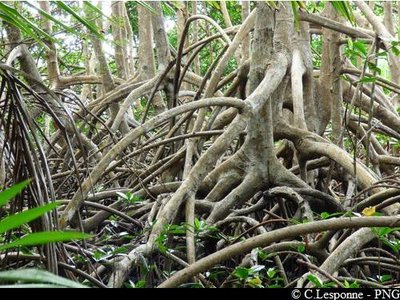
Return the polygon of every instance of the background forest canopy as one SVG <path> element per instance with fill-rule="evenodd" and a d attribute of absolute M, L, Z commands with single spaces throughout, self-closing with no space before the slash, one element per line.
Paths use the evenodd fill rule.
<path fill-rule="evenodd" d="M 0 1 L 0 188 L 0 285 L 14 284 L 36 287 L 270 287 L 400 287 L 400 180 L 400 1 L 126 1 Z"/>

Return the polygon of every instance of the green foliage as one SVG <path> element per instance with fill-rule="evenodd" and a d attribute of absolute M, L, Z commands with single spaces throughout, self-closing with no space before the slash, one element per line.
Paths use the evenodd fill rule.
<path fill-rule="evenodd" d="M 390 48 L 393 53 L 397 56 L 400 56 L 400 51 L 397 47 L 397 46 L 394 46 L 393 43 L 397 43 L 395 44 L 397 45 L 398 42 L 392 42 L 392 47 Z"/>
<path fill-rule="evenodd" d="M 384 148 L 389 148 L 395 151 L 399 150 L 400 148 L 400 142 L 398 139 L 391 137 L 388 136 L 384 134 L 378 133 L 375 134 L 375 135 L 377 139 Z"/>
<path fill-rule="evenodd" d="M 130 192 L 123 193 L 119 192 L 115 193 L 125 202 L 129 204 L 138 204 L 142 202 L 143 201 L 141 197 L 137 195 L 135 195 Z"/>
<path fill-rule="evenodd" d="M 311 1 L 307 3 L 307 10 L 311 13 L 321 13 L 324 8 L 324 2 L 320 1 Z"/>
<path fill-rule="evenodd" d="M 0 247 L 0 251 L 6 250 L 23 246 L 41 245 L 53 242 L 69 241 L 71 240 L 89 238 L 91 235 L 79 232 L 63 232 L 59 231 L 45 232 L 28 233 L 22 237 L 8 243 L 4 243 L 4 234 L 25 224 L 36 219 L 55 208 L 58 205 L 55 203 L 51 203 L 46 205 L 26 210 L 22 212 L 10 215 L 0 220 L 0 239 L 3 243 Z M 5 205 L 25 188 L 29 184 L 29 180 L 26 180 L 0 193 L 0 207 Z"/>
<path fill-rule="evenodd" d="M 305 245 L 301 245 L 297 247 L 297 251 L 300 253 L 304 253 L 305 251 Z"/>
<path fill-rule="evenodd" d="M 161 8 L 164 16 L 167 17 L 171 17 L 176 16 L 176 11 L 177 9 L 172 5 L 171 5 L 169 1 L 161 1 Z"/>
<path fill-rule="evenodd" d="M 331 4 L 335 10 L 347 20 L 354 26 L 356 26 L 356 19 L 353 13 L 353 10 L 349 1 L 330 1 Z"/>
<path fill-rule="evenodd" d="M 138 6 L 142 6 L 152 13 L 156 14 L 156 12 L 147 1 L 127 1 L 125 3 L 128 13 L 129 20 L 131 25 L 133 34 L 138 35 L 138 26 L 139 28 L 138 19 L 138 14 L 137 10 Z M 172 4 L 171 6 L 171 2 L 163 1 L 162 0 L 161 5 L 161 6 L 163 13 L 164 16 L 175 16 L 176 14 L 176 10 Z"/>
<path fill-rule="evenodd" d="M 311 51 L 313 62 L 313 66 L 317 67 L 315 68 L 320 68 L 321 64 L 321 60 L 322 44 L 322 36 L 313 34 L 311 37 Z"/>
<path fill-rule="evenodd" d="M 307 277 L 307 279 L 315 285 L 315 286 L 320 288 L 323 287 L 323 283 L 318 276 L 311 274 L 310 273 Z"/>
<path fill-rule="evenodd" d="M 76 30 L 72 27 L 68 26 L 63 22 L 59 21 L 58 19 L 54 17 L 50 14 L 38 7 L 29 2 L 26 2 L 27 5 L 34 9 L 38 11 L 41 16 L 46 18 L 53 22 L 55 24 L 66 30 L 67 32 L 75 34 L 79 36 L 80 34 L 80 32 Z"/>
<path fill-rule="evenodd" d="M 376 77 L 366 76 L 362 77 L 359 81 L 361 83 L 372 83 L 376 82 Z"/>
<path fill-rule="evenodd" d="M 100 248 L 96 249 L 93 253 L 93 254 L 92 258 L 97 262 L 106 260 L 107 259 L 116 256 L 116 255 L 125 254 L 129 252 L 129 250 L 127 247 L 123 246 L 119 247 L 107 246 L 108 247 Z"/>
<path fill-rule="evenodd" d="M 0 252 L 8 249 L 15 248 L 23 246 L 41 245 L 54 242 L 58 242 L 74 240 L 81 239 L 89 238 L 92 236 L 90 235 L 79 232 L 55 231 L 51 231 L 47 232 L 42 232 L 32 233 L 28 234 L 21 238 L 9 243 L 0 246 Z"/>
<path fill-rule="evenodd" d="M 200 220 L 197 218 L 195 218 L 194 223 L 194 230 L 195 234 L 199 234 L 203 232 L 214 232 L 218 231 L 217 227 L 210 225 L 207 224 L 204 220 Z M 193 227 L 190 225 L 186 224 L 186 226 Z"/>
<path fill-rule="evenodd" d="M 351 60 L 353 64 L 357 65 L 357 60 L 355 59 L 360 58 L 365 59 L 368 53 L 368 51 L 367 46 L 365 42 L 360 40 L 355 40 L 348 38 L 347 41 L 346 48 L 345 46 L 344 54 Z"/>
<path fill-rule="evenodd" d="M 85 18 L 81 16 L 72 8 L 68 5 L 62 1 L 54 1 L 55 4 L 61 9 L 68 13 L 75 18 L 78 22 L 82 24 L 93 34 L 97 37 L 101 39 L 104 39 L 103 35 L 100 33 L 98 28 L 95 24 L 94 22 L 89 21 Z M 91 9 L 93 9 L 93 5 L 89 6 L 87 6 Z M 98 11 L 99 10 L 95 11 L 98 12 Z"/>
<path fill-rule="evenodd" d="M 298 12 L 299 6 L 298 1 L 290 1 L 291 6 L 293 11 L 294 17 L 294 21 L 296 30 L 299 31 L 300 31 L 300 17 Z"/>
<path fill-rule="evenodd" d="M 0 251 L 8 250 L 13 248 L 47 244 L 48 243 L 74 240 L 86 238 L 91 236 L 80 232 L 63 232 L 59 231 L 28 233 L 21 237 L 15 238 L 13 241 L 5 243 L 5 238 L 4 234 L 42 216 L 57 207 L 57 203 L 50 203 L 42 206 L 26 210 L 22 212 L 10 215 L 0 220 L 0 247 Z M 19 269 L 15 270 L 0 272 L 0 281 L 7 282 L 17 282 L 18 284 L 9 286 L 2 285 L 2 287 L 59 287 L 82 288 L 86 286 L 80 284 L 39 269 Z M 5 205 L 17 195 L 30 183 L 28 179 L 0 193 L 0 207 Z M 19 284 L 21 282 L 25 284 Z"/>
<path fill-rule="evenodd" d="M 219 3 L 217 2 L 219 1 L 208 1 L 204 3 L 206 3 L 205 10 L 202 14 L 206 14 L 214 20 L 224 28 L 225 24 Z M 242 20 L 241 19 L 241 6 L 238 2 L 234 1 L 225 1 L 228 12 L 233 26 L 240 24 Z"/>
<path fill-rule="evenodd" d="M 60 287 L 69 288 L 87 288 L 87 286 L 81 284 L 67 279 L 53 274 L 49 272 L 43 270 L 33 269 L 20 269 L 16 270 L 4 271 L 0 272 L 0 281 L 5 282 L 13 282 L 17 283 L 21 282 L 30 283 L 40 283 L 38 284 L 30 284 L 18 285 L 20 284 L 10 286 L 0 285 L 2 288 L 6 287 L 10 288 L 23 287 L 39 287 L 56 288 Z"/>
<path fill-rule="evenodd" d="M 265 268 L 265 266 L 260 265 L 256 265 L 250 268 L 238 267 L 234 270 L 233 274 L 244 286 L 245 287 L 255 287 L 260 288 L 264 287 L 262 284 L 262 279 L 261 281 L 259 272 Z"/>
<path fill-rule="evenodd" d="M 343 284 L 345 288 L 360 288 L 360 285 L 356 282 L 358 281 L 351 282 L 353 283 L 349 283 L 346 279 Z"/>
<path fill-rule="evenodd" d="M 345 212 L 340 212 L 334 213 L 322 212 L 320 215 L 321 219 L 326 220 L 324 219 L 328 219 L 334 217 L 342 216 L 347 213 Z"/>
<path fill-rule="evenodd" d="M 275 267 L 267 268 L 263 265 L 255 265 L 249 268 L 241 267 L 234 268 L 236 269 L 232 272 L 233 276 L 237 278 L 238 282 L 241 287 L 260 288 L 265 288 L 263 287 L 272 288 L 276 288 L 283 287 L 282 283 L 283 279 L 277 275 L 278 273 Z"/>
<path fill-rule="evenodd" d="M 263 249 L 259 248 L 257 249 L 255 250 L 257 250 L 257 254 L 260 259 L 263 260 L 267 259 L 268 257 L 268 255 Z"/>
<path fill-rule="evenodd" d="M 337 284 L 333 282 L 322 282 L 322 280 L 317 276 L 313 274 L 309 274 L 307 277 L 307 279 L 311 282 L 318 288 L 332 288 L 337 286 Z"/>
<path fill-rule="evenodd" d="M 58 204 L 59 203 L 49 203 L 49 204 L 39 207 L 30 209 L 13 215 L 7 217 L 1 220 L 0 221 L 0 234 L 18 227 L 35 219 L 48 212 L 55 208 Z"/>
<path fill-rule="evenodd" d="M 130 284 L 125 284 L 125 287 L 130 288 L 146 288 L 146 281 L 144 280 L 140 280 L 135 283 L 133 282 L 128 283 Z"/>
<path fill-rule="evenodd" d="M 382 283 L 384 283 L 388 281 L 392 280 L 392 276 L 390 274 L 386 274 L 384 275 L 378 276 L 378 280 Z"/>
<path fill-rule="evenodd" d="M 200 220 L 196 218 L 194 221 L 194 226 L 186 223 L 182 223 L 178 225 L 176 224 L 170 224 L 166 225 L 160 234 L 156 239 L 155 243 L 158 249 L 162 252 L 168 251 L 167 243 L 168 235 L 172 235 L 177 236 L 184 235 L 189 230 L 195 233 L 195 238 L 198 239 L 200 234 L 205 232 L 210 233 L 216 232 L 219 230 L 215 227 L 207 224 L 204 220 Z"/>
<path fill-rule="evenodd" d="M 36 41 L 43 44 L 42 40 L 43 36 L 46 40 L 54 41 L 54 39 L 42 29 L 20 13 L 18 10 L 8 5 L 3 2 L 0 2 L 0 18 L 12 25 L 20 29 L 24 33 L 28 36 L 32 38 Z"/>
<path fill-rule="evenodd" d="M 400 248 L 400 239 L 399 239 L 392 235 L 390 234 L 392 233 L 400 230 L 400 227 L 393 228 L 387 227 L 381 227 L 379 228 L 372 228 L 372 230 L 377 236 L 381 242 L 387 246 L 393 251 L 397 254 L 399 254 Z"/>
<path fill-rule="evenodd" d="M 21 30 L 22 33 L 38 42 L 41 46 L 47 47 L 44 41 L 49 41 L 57 43 L 57 39 L 50 35 L 37 25 L 35 20 L 26 16 L 18 10 L 8 5 L 4 2 L 0 2 L 0 19 L 1 19 Z M 69 5 L 61 1 L 54 1 L 53 3 L 63 12 L 65 12 L 73 17 L 81 24 L 98 37 L 103 39 L 103 35 L 99 31 L 96 25 L 92 22 L 81 16 Z M 61 28 L 66 31 L 81 36 L 81 32 L 59 20 L 30 2 L 26 2 L 25 4 L 39 13 L 43 17 L 48 19 Z M 92 4 L 84 2 L 84 6 L 88 6 L 91 10 L 95 9 Z"/>
<path fill-rule="evenodd" d="M 26 180 L 13 186 L 6 190 L 1 192 L 0 195 L 0 207 L 1 207 L 5 205 L 12 199 L 17 195 L 29 184 L 30 180 Z"/>

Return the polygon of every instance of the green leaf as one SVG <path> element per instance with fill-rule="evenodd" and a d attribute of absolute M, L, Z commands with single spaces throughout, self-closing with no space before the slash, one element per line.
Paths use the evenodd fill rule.
<path fill-rule="evenodd" d="M 167 229 L 167 232 L 171 234 L 185 234 L 186 232 L 186 230 L 184 226 L 180 225 L 171 224 L 173 225 L 169 225 Z"/>
<path fill-rule="evenodd" d="M 333 288 L 337 286 L 337 284 L 333 282 L 329 282 L 325 283 L 321 286 L 324 288 Z"/>
<path fill-rule="evenodd" d="M 392 46 L 396 46 L 400 45 L 400 41 L 392 41 L 391 44 Z"/>
<path fill-rule="evenodd" d="M 382 71 L 379 67 L 377 67 L 375 63 L 369 62 L 367 64 L 369 69 L 372 71 L 373 71 L 379 74 L 380 76 Z"/>
<path fill-rule="evenodd" d="M 145 1 L 137 1 L 137 3 L 145 8 L 152 13 L 154 13 L 155 15 L 156 12 L 152 6 L 150 5 Z"/>
<path fill-rule="evenodd" d="M 196 232 L 200 232 L 201 228 L 202 228 L 202 224 L 200 220 L 197 218 L 195 218 L 194 223 L 195 230 Z"/>
<path fill-rule="evenodd" d="M 346 288 L 350 288 L 350 285 L 348 281 L 346 280 L 344 280 L 343 286 Z"/>
<path fill-rule="evenodd" d="M 268 254 L 264 251 L 265 250 L 259 249 L 257 253 L 259 258 L 262 260 L 264 260 L 268 258 Z"/>
<path fill-rule="evenodd" d="M 359 288 L 360 286 L 357 281 L 353 281 L 355 282 L 351 283 L 349 287 L 352 288 Z"/>
<path fill-rule="evenodd" d="M 380 228 L 377 228 L 376 234 L 380 237 L 384 236 L 390 233 L 393 230 L 389 227 L 384 227 Z"/>
<path fill-rule="evenodd" d="M 55 4 L 61 9 L 69 13 L 70 14 L 82 24 L 91 32 L 96 36 L 99 38 L 103 39 L 104 38 L 103 36 L 98 30 L 97 26 L 91 22 L 80 16 L 70 7 L 62 1 L 54 1 Z"/>
<path fill-rule="evenodd" d="M 50 211 L 56 207 L 57 207 L 58 203 L 51 203 L 46 205 L 39 207 L 27 210 L 17 214 L 9 216 L 0 221 L 0 234 L 12 229 L 17 228 L 23 224 L 27 223 L 41 216 L 47 212 Z"/>
<path fill-rule="evenodd" d="M 368 53 L 366 52 L 368 52 L 367 47 L 365 43 L 366 42 L 360 41 L 357 41 L 353 42 L 353 48 L 357 49 L 362 55 L 364 57 L 366 57 Z"/>
<path fill-rule="evenodd" d="M 318 287 L 322 287 L 323 285 L 322 281 L 315 275 L 311 274 L 310 273 L 307 277 L 308 280 L 313 283 Z"/>
<path fill-rule="evenodd" d="M 234 270 L 233 275 L 240 279 L 245 279 L 249 277 L 250 273 L 250 269 L 242 267 L 238 267 Z"/>
<path fill-rule="evenodd" d="M 246 281 L 251 285 L 258 287 L 262 287 L 262 280 L 257 276 L 253 278 L 249 279 L 251 280 Z"/>
<path fill-rule="evenodd" d="M 384 237 L 380 237 L 380 239 L 384 244 L 388 246 L 396 253 L 398 253 L 400 249 L 400 241 L 399 239 L 389 240 L 388 238 Z"/>
<path fill-rule="evenodd" d="M 221 10 L 220 6 L 219 1 L 207 1 L 207 3 L 211 5 L 211 6 L 217 10 Z"/>
<path fill-rule="evenodd" d="M 302 1 L 296 1 L 298 5 L 301 9 L 307 10 L 306 4 Z"/>
<path fill-rule="evenodd" d="M 92 257 L 95 261 L 99 261 L 108 255 L 107 254 L 107 253 L 100 249 L 96 249 L 93 253 Z"/>
<path fill-rule="evenodd" d="M 353 13 L 353 10 L 351 6 L 351 3 L 347 1 L 331 1 L 329 2 L 336 11 L 346 19 L 354 26 L 356 25 L 356 19 Z"/>
<path fill-rule="evenodd" d="M 300 245 L 297 247 L 297 251 L 300 253 L 304 253 L 305 251 L 305 245 Z"/>
<path fill-rule="evenodd" d="M 170 16 L 174 16 L 176 13 L 176 9 L 170 5 L 168 1 L 162 1 L 161 4 L 162 11 L 163 15 Z"/>
<path fill-rule="evenodd" d="M 35 269 L 17 269 L 19 270 L 4 271 L 0 273 L 0 280 L 5 281 L 17 281 L 30 282 L 47 283 L 51 283 L 57 285 L 53 287 L 61 286 L 63 287 L 74 288 L 87 288 L 87 286 L 81 284 L 67 279 L 53 274 L 49 272 L 43 270 Z"/>
<path fill-rule="evenodd" d="M 328 219 L 330 216 L 330 214 L 326 212 L 322 212 L 320 215 L 322 219 Z"/>
<path fill-rule="evenodd" d="M 267 276 L 271 279 L 275 277 L 277 273 L 275 269 L 276 268 L 269 268 L 267 271 Z"/>
<path fill-rule="evenodd" d="M 278 5 L 277 5 L 276 1 L 266 0 L 265 2 L 269 7 L 274 9 L 278 9 Z"/>
<path fill-rule="evenodd" d="M 361 83 L 371 83 L 376 82 L 376 78 L 375 77 L 365 76 L 358 81 Z"/>
<path fill-rule="evenodd" d="M 51 232 L 39 232 L 26 235 L 19 239 L 7 244 L 0 246 L 0 252 L 5 250 L 22 246 L 27 246 L 40 245 L 49 243 L 54 242 L 58 242 L 74 240 L 89 238 L 92 236 L 91 235 L 79 232 L 55 231 Z"/>
<path fill-rule="evenodd" d="M 134 287 L 137 288 L 145 288 L 146 286 L 146 281 L 144 280 L 138 280 L 140 281 L 136 282 Z"/>
<path fill-rule="evenodd" d="M 297 2 L 298 1 L 290 1 L 290 5 L 291 4 L 294 16 L 294 21 L 296 30 L 299 32 L 300 30 L 300 17 L 298 12 L 299 6 Z"/>
<path fill-rule="evenodd" d="M 400 55 L 400 50 L 395 46 L 394 46 L 390 48 L 395 55 L 398 56 Z"/>
<path fill-rule="evenodd" d="M 28 19 L 21 15 L 17 10 L 12 7 L 7 5 L 0 1 L 0 18 L 4 20 L 18 28 L 23 32 L 34 39 L 38 42 L 45 46 L 39 35 L 43 36 L 47 39 L 51 41 L 55 41 L 55 39 L 33 23 Z"/>
<path fill-rule="evenodd" d="M 45 11 L 38 7 L 37 7 L 28 1 L 24 2 L 29 6 L 33 8 L 39 12 L 39 14 L 50 20 L 61 27 L 67 30 L 68 32 L 73 33 L 77 35 L 80 35 L 80 32 L 69 26 L 65 25 L 66 24 L 62 22 L 55 18 L 51 15 Z M 87 1 L 83 2 L 86 3 L 86 2 Z"/>
<path fill-rule="evenodd" d="M 124 246 L 120 246 L 122 247 L 119 247 L 112 251 L 113 256 L 114 255 L 122 253 L 128 253 L 129 251 L 130 250 L 126 247 Z"/>
<path fill-rule="evenodd" d="M 91 1 L 83 1 L 83 5 L 88 7 L 88 8 L 96 13 L 100 16 L 102 16 L 111 21 L 112 19 L 102 12 L 102 10 L 97 7 L 98 6 L 92 4 L 92 3 L 89 2 Z"/>
<path fill-rule="evenodd" d="M 392 278 L 392 276 L 388 274 L 384 274 L 386 275 L 379 276 L 380 283 L 381 281 L 382 283 L 388 281 L 390 281 Z"/>
<path fill-rule="evenodd" d="M 38 283 L 40 284 L 23 284 L 5 285 L 0 285 L 0 288 L 4 289 L 5 288 L 17 288 L 17 289 L 21 288 L 25 288 L 29 289 L 34 288 L 38 289 L 41 288 L 65 288 L 67 287 L 51 284 L 44 284 Z"/>
<path fill-rule="evenodd" d="M 22 182 L 21 182 L 0 193 L 0 207 L 4 206 L 7 203 L 17 195 L 29 184 L 30 180 L 26 180 Z"/>

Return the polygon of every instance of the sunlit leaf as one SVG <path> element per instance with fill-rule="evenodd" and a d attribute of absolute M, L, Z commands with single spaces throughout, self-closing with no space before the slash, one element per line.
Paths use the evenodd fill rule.
<path fill-rule="evenodd" d="M 318 276 L 311 274 L 310 273 L 307 277 L 308 280 L 313 283 L 318 287 L 322 287 L 323 285 L 322 281 L 320 280 Z"/>
<path fill-rule="evenodd" d="M 256 286 L 260 285 L 262 283 L 261 279 L 257 276 L 253 278 L 249 280 L 248 279 L 248 283 Z"/>
<path fill-rule="evenodd" d="M 363 209 L 362 214 L 362 215 L 367 216 L 372 216 L 376 211 L 376 207 L 374 206 L 370 206 L 372 207 L 367 207 Z"/>
<path fill-rule="evenodd" d="M 214 8 L 218 10 L 222 9 L 221 8 L 219 2 L 220 1 L 208 1 L 206 2 Z"/>

